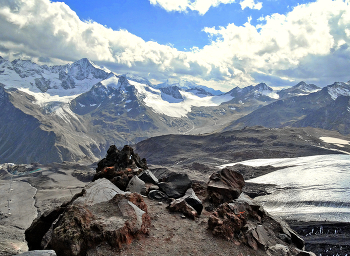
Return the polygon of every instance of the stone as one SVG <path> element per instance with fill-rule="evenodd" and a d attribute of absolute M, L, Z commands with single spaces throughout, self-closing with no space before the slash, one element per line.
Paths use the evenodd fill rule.
<path fill-rule="evenodd" d="M 34 220 L 29 228 L 25 230 L 25 238 L 27 242 L 29 250 L 42 250 L 41 243 L 42 239 L 49 230 L 53 223 L 66 209 L 70 205 L 78 198 L 82 196 L 87 192 L 84 188 L 80 193 L 76 194 L 69 202 L 65 203 L 60 206 L 53 209 L 45 212 Z"/>
<path fill-rule="evenodd" d="M 212 174 L 209 181 L 207 189 L 208 189 L 208 196 L 210 201 L 215 205 L 219 205 L 225 202 L 228 202 L 238 198 L 242 192 L 243 186 L 244 188 L 245 182 L 243 176 L 239 173 L 234 171 L 227 168 L 226 168 Z"/>
<path fill-rule="evenodd" d="M 69 256 L 79 256 L 88 255 L 90 250 L 94 250 L 101 245 L 107 243 L 113 248 L 121 248 L 123 243 L 129 243 L 135 238 L 142 234 L 148 234 L 150 226 L 150 218 L 147 213 L 147 206 L 144 202 L 141 195 L 137 193 L 127 193 L 123 194 L 116 194 L 111 200 L 97 203 L 93 205 L 77 204 L 72 205 L 63 213 L 52 227 L 49 241 L 44 249 L 51 249 L 55 250 L 58 256 L 62 255 Z"/>
<path fill-rule="evenodd" d="M 170 173 L 167 177 L 163 179 L 163 182 L 160 182 L 158 185 L 161 191 L 162 191 L 167 194 L 168 197 L 173 198 L 178 198 L 182 197 L 191 186 L 191 181 L 188 176 L 187 174 L 181 173 Z"/>
<path fill-rule="evenodd" d="M 189 217 L 193 219 L 201 214 L 203 207 L 201 200 L 197 197 L 192 188 L 188 189 L 183 197 L 173 200 L 168 207 L 168 209 L 172 212 L 181 212 L 188 217 Z"/>
<path fill-rule="evenodd" d="M 220 205 L 210 216 L 208 222 L 208 226 L 214 236 L 217 236 L 233 242 L 236 244 L 245 244 L 256 250 L 262 251 L 271 256 L 290 255 L 299 255 L 304 249 L 304 241 L 284 222 L 271 216 L 264 210 L 262 206 L 258 205 L 247 196 L 242 193 L 239 198 L 229 203 L 227 202 Z"/>
<path fill-rule="evenodd" d="M 274 255 L 287 256 L 291 255 L 289 248 L 286 246 L 281 244 L 277 244 L 268 248 L 267 253 L 269 255 Z"/>
<path fill-rule="evenodd" d="M 164 201 L 168 201 L 169 199 L 169 197 L 163 192 L 159 190 L 151 190 L 148 194 L 148 198 L 153 199 L 151 200 Z"/>
<path fill-rule="evenodd" d="M 129 182 L 128 187 L 127 185 L 126 191 L 134 192 L 145 195 L 146 193 L 146 186 L 144 181 L 142 180 L 137 176 L 133 176 L 133 177 Z"/>
<path fill-rule="evenodd" d="M 137 176 L 146 183 L 151 183 L 155 185 L 156 185 L 160 182 L 159 181 L 155 176 L 150 170 L 145 170 L 140 174 Z"/>
<path fill-rule="evenodd" d="M 195 209 L 191 206 L 184 200 L 180 198 L 172 201 L 168 207 L 169 211 L 174 212 L 180 212 L 184 214 L 186 216 L 192 219 L 195 219 L 198 215 L 198 214 Z"/>
<path fill-rule="evenodd" d="M 148 191 L 157 190 L 159 190 L 159 186 L 155 185 L 152 185 L 148 187 Z"/>
<path fill-rule="evenodd" d="M 34 251 L 30 251 L 19 254 L 16 255 L 18 256 L 56 256 L 56 255 L 55 251 L 51 250 L 32 250 Z"/>
<path fill-rule="evenodd" d="M 141 195 L 136 193 L 125 192 L 121 190 L 108 180 L 103 178 L 95 181 L 89 184 L 78 194 L 73 197 L 72 200 L 43 215 L 32 223 L 31 227 L 27 229 L 25 233 L 29 248 L 38 249 L 53 249 L 58 256 L 69 255 L 79 256 L 86 255 L 97 248 L 101 245 L 110 244 L 109 250 L 119 249 L 123 243 L 128 243 L 134 238 L 140 235 L 149 233 L 150 221 L 147 211 L 147 207 Z M 110 251 L 104 255 L 114 255 L 115 253 Z"/>
<path fill-rule="evenodd" d="M 85 187 L 85 193 L 72 202 L 73 204 L 78 205 L 76 204 L 87 205 L 93 205 L 99 203 L 108 201 L 112 199 L 115 195 L 120 194 L 125 194 L 125 192 L 120 189 L 113 184 L 112 182 L 104 178 L 102 178 L 90 183 L 86 186 Z"/>

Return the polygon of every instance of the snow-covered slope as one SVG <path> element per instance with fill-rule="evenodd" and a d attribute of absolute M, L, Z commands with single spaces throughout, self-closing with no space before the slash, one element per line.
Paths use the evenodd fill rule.
<path fill-rule="evenodd" d="M 333 98 L 331 99 L 335 100 L 340 96 L 350 96 L 350 81 L 349 81 L 345 83 L 343 82 L 335 82 L 334 84 L 327 86 L 327 88 L 329 95 Z"/>
<path fill-rule="evenodd" d="M 268 86 L 264 83 L 261 83 L 254 86 L 248 86 L 243 88 L 237 87 L 233 88 L 233 89 L 226 93 L 226 95 L 230 95 L 237 100 L 244 101 L 247 99 L 251 99 L 253 98 L 263 100 L 275 100 L 279 98 L 279 96 L 272 88 Z"/>
<path fill-rule="evenodd" d="M 184 117 L 190 112 L 192 107 L 211 106 L 217 106 L 232 99 L 232 96 L 228 95 L 200 97 L 189 92 L 178 90 L 173 87 L 173 95 L 162 92 L 164 88 L 156 89 L 146 84 L 127 79 L 127 75 L 123 75 L 118 78 L 116 76 L 112 76 L 92 88 L 92 97 L 89 97 L 91 102 L 89 103 L 85 102 L 79 104 L 84 105 L 91 104 L 96 104 L 93 98 L 98 98 L 100 101 L 107 97 L 112 98 L 117 94 L 122 95 L 125 90 L 130 86 L 135 89 L 135 95 L 138 101 L 150 108 L 154 112 L 158 114 L 179 118 Z M 116 99 L 115 104 L 119 104 L 120 99 Z M 120 100 L 125 101 L 125 97 Z"/>
<path fill-rule="evenodd" d="M 45 65 L 41 66 L 28 60 L 15 60 L 11 62 L 6 60 L 2 59 L 0 63 L 0 82 L 5 85 L 5 89 L 12 88 L 17 88 L 33 94 L 34 93 L 44 93 L 42 94 L 38 94 L 38 101 L 43 98 L 56 97 L 52 100 L 56 100 L 60 97 L 75 96 L 90 90 L 93 85 L 107 78 L 111 72 L 107 69 L 101 68 L 96 65 L 88 59 L 82 59 L 74 63 L 60 66 L 55 66 L 49 67 Z"/>
<path fill-rule="evenodd" d="M 183 79 L 178 80 L 174 79 L 167 79 L 167 81 L 163 83 L 156 85 L 152 86 L 157 89 L 163 88 L 174 87 L 176 87 L 175 86 L 179 88 L 184 91 L 190 92 L 198 96 L 213 96 L 217 96 L 223 94 L 221 91 L 201 85 L 199 85 L 192 81 L 190 81 Z"/>
<path fill-rule="evenodd" d="M 322 89 L 313 84 L 308 84 L 303 81 L 301 81 L 296 85 L 287 89 L 279 90 L 281 91 L 277 92 L 281 99 L 297 96 L 301 96 L 316 92 Z"/>

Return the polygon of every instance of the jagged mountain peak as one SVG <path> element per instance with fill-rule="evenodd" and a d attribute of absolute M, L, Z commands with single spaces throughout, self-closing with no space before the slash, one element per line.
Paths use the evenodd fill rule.
<path fill-rule="evenodd" d="M 254 89 L 255 89 L 259 91 L 265 91 L 263 90 L 273 91 L 273 89 L 265 84 L 266 83 L 260 83 L 256 85 L 255 84 Z"/>
<path fill-rule="evenodd" d="M 327 86 L 325 89 L 331 97 L 334 100 L 338 98 L 340 96 L 350 96 L 350 83 L 346 82 L 336 82 L 332 84 Z"/>

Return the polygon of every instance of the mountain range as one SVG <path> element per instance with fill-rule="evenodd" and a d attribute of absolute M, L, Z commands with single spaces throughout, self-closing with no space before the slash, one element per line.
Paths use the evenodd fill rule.
<path fill-rule="evenodd" d="M 150 137 L 167 134 L 199 134 L 239 128 L 246 126 L 259 125 L 270 127 L 278 127 L 287 125 L 323 127 L 327 129 L 337 129 L 346 134 L 349 126 L 342 121 L 348 112 L 347 107 L 348 101 L 341 96 L 350 96 L 350 83 L 336 83 L 322 89 L 314 85 L 302 82 L 290 88 L 277 91 L 263 83 L 242 88 L 236 87 L 225 93 L 185 80 L 168 79 L 165 83 L 154 85 L 147 79 L 133 74 L 117 74 L 105 68 L 98 66 L 88 59 L 82 59 L 71 64 L 53 66 L 41 65 L 25 60 L 8 61 L 0 57 L 0 162 L 14 162 L 18 163 L 76 161 L 82 159 L 94 161 L 102 156 L 108 146 L 114 144 L 119 147 L 125 144 L 133 144 Z M 315 110 L 320 119 L 315 118 Z M 335 110 L 337 115 L 330 113 Z"/>

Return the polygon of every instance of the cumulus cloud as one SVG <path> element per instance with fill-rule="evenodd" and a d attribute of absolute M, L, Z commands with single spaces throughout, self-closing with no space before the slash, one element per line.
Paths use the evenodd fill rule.
<path fill-rule="evenodd" d="M 284 15 L 276 14 L 260 18 L 260 24 L 255 26 L 248 22 L 241 26 L 230 24 L 225 27 L 208 27 L 203 29 L 211 40 L 202 48 L 193 47 L 191 51 L 186 52 L 180 51 L 169 45 L 164 45 L 151 41 L 147 42 L 125 30 L 113 30 L 93 21 L 81 21 L 75 12 L 70 9 L 66 4 L 47 0 L 18 0 L 14 1 L 0 0 L 0 31 L 7 31 L 0 34 L 0 54 L 11 59 L 17 56 L 32 58 L 44 62 L 64 63 L 86 57 L 119 73 L 134 71 L 153 79 L 161 80 L 170 77 L 181 77 L 195 80 L 204 84 L 223 89 L 238 85 L 243 86 L 265 81 L 274 87 L 280 80 L 282 86 L 289 82 L 293 83 L 302 80 L 311 81 L 319 85 L 350 79 L 348 67 L 350 63 L 350 7 L 348 1 L 338 0 L 323 0 L 295 7 L 291 12 Z M 179 1 L 176 8 L 185 6 Z M 209 3 L 217 3 L 220 1 L 210 1 Z"/>
<path fill-rule="evenodd" d="M 262 2 L 257 2 L 256 4 L 254 0 L 244 0 L 240 2 L 240 4 L 243 11 L 246 8 L 254 9 L 259 10 L 262 8 Z"/>
<path fill-rule="evenodd" d="M 169 11 L 187 12 L 188 10 L 197 11 L 198 11 L 200 15 L 204 15 L 211 7 L 216 7 L 220 4 L 227 4 L 235 2 L 235 0 L 175 0 L 177 1 L 171 0 L 150 0 L 151 5 L 158 5 L 165 9 L 166 11 L 171 12 Z"/>

